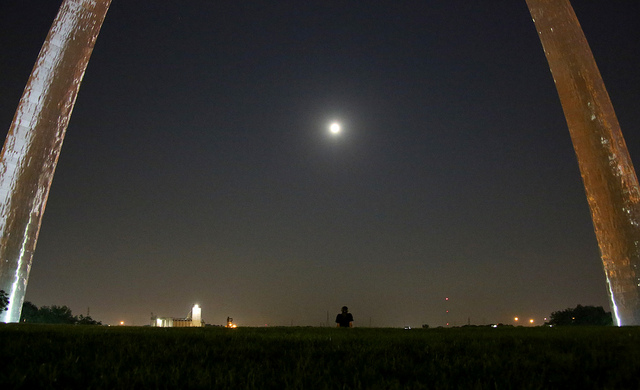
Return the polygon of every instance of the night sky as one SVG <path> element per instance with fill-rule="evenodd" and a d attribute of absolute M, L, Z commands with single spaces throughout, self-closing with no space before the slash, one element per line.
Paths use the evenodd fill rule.
<path fill-rule="evenodd" d="M 87 69 L 70 122 L 45 213 L 25 298 L 37 305 L 63 305 L 108 324 L 148 325 L 151 315 L 183 317 L 196 302 L 201 305 L 206 323 L 221 324 L 231 315 L 239 326 L 318 325 L 333 321 L 343 304 L 354 314 L 354 326 L 404 326 L 512 323 L 515 316 L 540 324 L 551 312 L 582 304 L 609 307 L 604 274 L 574 151 L 550 71 L 525 1 L 451 1 L 113 1 Z M 637 26 L 640 2 L 580 0 L 573 3 L 606 84 L 633 160 L 640 161 L 640 30 Z M 0 3 L 0 126 L 6 134 L 37 56 L 61 2 L 49 0 L 5 0 Z M 344 128 L 339 136 L 330 136 L 327 126 L 338 120 Z"/>

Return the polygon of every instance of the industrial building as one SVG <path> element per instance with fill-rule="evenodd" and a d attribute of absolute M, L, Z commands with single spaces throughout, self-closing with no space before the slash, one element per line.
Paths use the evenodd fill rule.
<path fill-rule="evenodd" d="M 192 308 L 189 314 L 186 318 L 163 317 L 151 316 L 151 327 L 203 327 L 204 323 L 201 316 L 201 308 L 196 303 Z"/>

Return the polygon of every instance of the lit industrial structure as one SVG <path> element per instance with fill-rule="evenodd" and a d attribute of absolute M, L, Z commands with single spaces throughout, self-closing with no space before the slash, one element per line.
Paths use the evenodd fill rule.
<path fill-rule="evenodd" d="M 151 327 L 203 327 L 204 323 L 201 316 L 201 309 L 199 305 L 195 304 L 192 308 L 188 316 L 184 318 L 164 317 L 151 316 Z"/>

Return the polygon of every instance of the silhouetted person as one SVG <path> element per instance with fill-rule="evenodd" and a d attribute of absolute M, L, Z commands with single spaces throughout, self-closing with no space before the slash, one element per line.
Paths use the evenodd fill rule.
<path fill-rule="evenodd" d="M 337 315 L 335 322 L 337 323 L 337 327 L 353 327 L 353 318 L 352 314 L 348 312 L 348 308 L 344 305 L 341 310 L 341 313 Z"/>

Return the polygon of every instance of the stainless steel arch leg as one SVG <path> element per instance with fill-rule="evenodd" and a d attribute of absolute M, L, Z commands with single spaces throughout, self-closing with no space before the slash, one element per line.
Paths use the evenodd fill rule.
<path fill-rule="evenodd" d="M 640 192 L 637 177 L 624 140 L 612 105 L 589 46 L 569 0 L 526 0 L 545 52 L 562 105 L 578 161 L 590 209 L 607 281 L 614 318 L 618 325 L 640 325 L 640 249 Z"/>
<path fill-rule="evenodd" d="M 111 0 L 64 0 L 41 50 L 20 102 L 0 156 L 0 288 L 9 294 L 10 303 L 7 311 L 1 313 L 0 322 L 19 322 L 30 269 L 43 214 L 53 176 L 68 123 L 85 70 Z"/>

